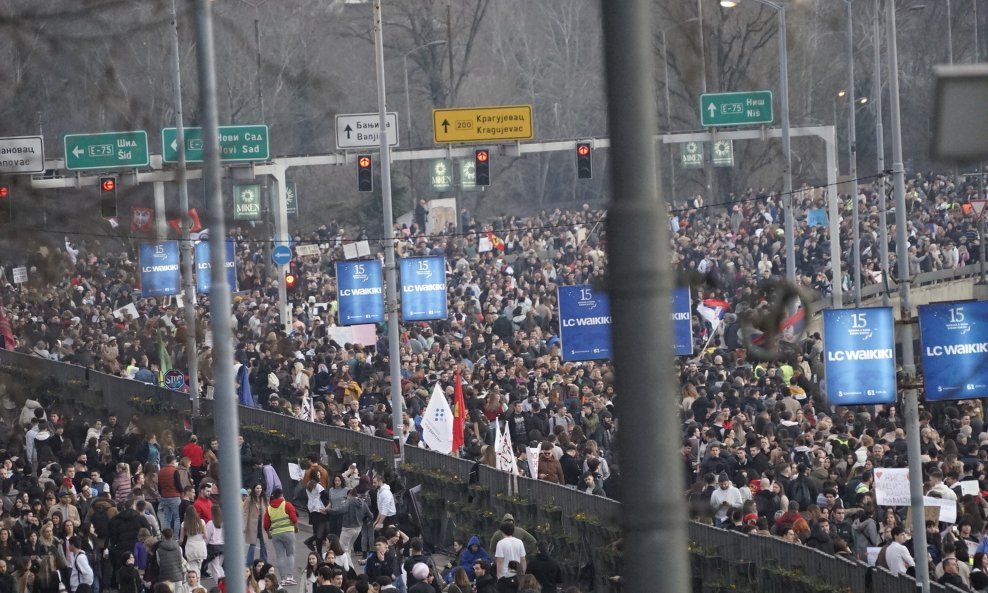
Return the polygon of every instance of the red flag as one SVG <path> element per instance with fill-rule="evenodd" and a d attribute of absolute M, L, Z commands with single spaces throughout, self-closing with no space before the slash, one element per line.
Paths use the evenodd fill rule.
<path fill-rule="evenodd" d="M 15 350 L 17 342 L 12 332 L 10 324 L 2 308 L 0 308 L 0 348 L 10 350 Z M 462 440 L 462 428 L 461 430 L 461 442 Z"/>
<path fill-rule="evenodd" d="M 203 228 L 196 208 L 190 208 L 188 212 L 191 219 L 192 226 L 190 230 L 191 233 L 199 233 Z M 177 219 L 168 220 L 168 224 L 178 233 L 181 234 L 181 222 L 180 218 L 175 218 Z"/>
<path fill-rule="evenodd" d="M 464 442 L 465 421 L 466 417 L 466 410 L 459 367 L 455 372 L 454 400 L 453 413 L 453 436 L 452 449 L 455 453 L 463 446 Z"/>

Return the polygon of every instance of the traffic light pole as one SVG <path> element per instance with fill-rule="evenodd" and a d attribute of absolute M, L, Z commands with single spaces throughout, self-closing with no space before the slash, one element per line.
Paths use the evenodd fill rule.
<path fill-rule="evenodd" d="M 398 445 L 399 455 L 399 462 L 403 462 L 405 447 L 403 435 L 403 396 L 401 387 L 397 290 L 397 277 L 391 179 L 391 154 L 387 131 L 387 116 L 384 68 L 383 37 L 383 20 L 380 0 L 373 0 L 373 26 L 379 114 L 381 177 L 383 212 L 383 228 L 385 259 L 386 309 L 388 316 L 388 351 L 390 374 L 393 430 L 394 438 Z"/>
<path fill-rule="evenodd" d="M 187 329 L 186 344 L 186 352 L 192 412 L 193 419 L 199 417 L 200 391 L 198 372 L 198 353 L 196 340 L 195 281 L 193 266 L 193 252 L 190 234 L 192 222 L 188 212 L 189 208 L 186 175 L 186 165 L 180 61 L 176 0 L 172 0 L 171 12 L 173 29 L 172 45 L 173 55 L 176 126 L 177 159 L 176 182 L 178 186 L 181 220 L 182 279 L 184 300 L 184 311 Z"/>

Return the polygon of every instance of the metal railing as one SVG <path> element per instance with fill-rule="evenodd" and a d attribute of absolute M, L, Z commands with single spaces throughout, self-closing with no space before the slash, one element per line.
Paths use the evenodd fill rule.
<path fill-rule="evenodd" d="M 689 526 L 689 537 L 702 557 L 710 559 L 695 567 L 694 577 L 710 582 L 729 582 L 782 593 L 791 592 L 765 584 L 771 567 L 798 570 L 801 577 L 830 585 L 842 590 L 893 593 L 914 593 L 917 584 L 911 577 L 890 575 L 886 570 L 869 567 L 862 563 L 830 555 L 808 547 L 793 545 L 773 537 L 749 536 L 693 521 Z M 5 375 L 20 374 L 42 386 L 48 384 L 53 389 L 74 384 L 97 394 L 106 411 L 115 413 L 125 422 L 134 412 L 134 399 L 149 400 L 180 410 L 192 410 L 188 396 L 182 393 L 32 356 L 0 350 L 0 381 Z M 482 464 L 478 469 L 478 484 L 493 496 L 508 495 L 546 507 L 557 507 L 562 516 L 582 515 L 612 526 L 618 525 L 621 503 L 603 497 L 588 495 L 567 487 L 522 477 L 512 481 L 508 474 Z M 239 410 L 241 426 L 259 425 L 303 441 L 326 442 L 327 447 L 343 448 L 388 460 L 394 455 L 393 442 L 346 429 L 299 420 L 287 415 L 241 406 Z M 415 447 L 407 447 L 406 463 L 431 471 L 436 470 L 459 477 L 466 483 L 475 464 L 470 461 Z M 931 591 L 950 593 L 958 590 L 933 583 Z M 203 401 L 203 413 L 211 413 L 210 401 Z"/>

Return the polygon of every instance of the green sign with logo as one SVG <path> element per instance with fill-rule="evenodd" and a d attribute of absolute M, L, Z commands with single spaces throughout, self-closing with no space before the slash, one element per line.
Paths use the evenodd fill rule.
<path fill-rule="evenodd" d="M 286 181 L 286 192 L 285 196 L 286 200 L 286 207 L 288 216 L 298 216 L 298 199 L 296 182 L 292 181 Z"/>
<path fill-rule="evenodd" d="M 69 170 L 104 169 L 143 167 L 149 165 L 149 153 L 147 135 L 146 131 L 131 131 L 127 132 L 114 132 L 90 134 L 70 134 L 64 136 L 64 145 L 65 167 Z"/>
<path fill-rule="evenodd" d="M 257 184 L 233 185 L 234 201 L 234 220 L 242 220 L 253 221 L 260 220 L 261 216 L 261 186 Z"/>
<path fill-rule="evenodd" d="M 453 169 L 448 159 L 437 159 L 430 162 L 430 178 L 433 190 L 437 192 L 446 192 L 451 190 L 453 185 Z"/>
<path fill-rule="evenodd" d="M 681 164 L 683 168 L 703 168 L 704 164 L 703 149 L 703 142 L 688 142 L 681 145 Z"/>
<path fill-rule="evenodd" d="M 734 167 L 733 140 L 718 140 L 713 143 L 712 154 L 712 162 L 715 167 Z"/>
<path fill-rule="evenodd" d="M 481 189 L 476 185 L 475 162 L 473 159 L 464 159 L 459 161 L 460 177 L 460 185 L 462 190 L 467 191 L 478 191 Z"/>

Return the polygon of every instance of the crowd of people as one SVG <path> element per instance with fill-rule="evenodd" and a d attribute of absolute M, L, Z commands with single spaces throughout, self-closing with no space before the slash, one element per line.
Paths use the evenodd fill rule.
<path fill-rule="evenodd" d="M 738 335 L 738 313 L 763 305 L 755 295 L 762 279 L 785 276 L 781 198 L 751 189 L 712 207 L 699 195 L 670 205 L 669 226 L 674 265 L 689 278 L 703 278 L 693 295 L 726 300 L 731 312 L 716 335 L 699 315 L 693 319 L 698 356 L 679 359 L 685 475 L 696 514 L 727 527 L 771 535 L 866 560 L 868 548 L 885 550 L 877 563 L 888 561 L 903 508 L 887 512 L 874 506 L 873 469 L 904 464 L 903 425 L 893 406 L 868 410 L 829 408 L 821 394 L 820 336 L 802 339 L 785 360 L 769 364 L 750 360 Z M 560 356 L 556 286 L 594 283 L 606 274 L 606 211 L 584 207 L 480 222 L 463 211 L 460 234 L 449 228 L 427 235 L 421 218 L 398 229 L 398 256 L 444 255 L 447 263 L 448 318 L 428 323 L 404 324 L 400 339 L 404 434 L 407 444 L 419 445 L 421 415 L 437 382 L 451 399 L 455 370 L 460 370 L 468 413 L 462 456 L 493 465 L 495 423 L 501 423 L 522 462 L 533 445 L 541 454 L 537 478 L 617 499 L 621 497 L 620 462 L 617 451 L 620 402 L 610 361 L 569 363 Z M 364 344 L 334 341 L 336 294 L 334 262 L 342 259 L 347 233 L 334 221 L 294 240 L 320 246 L 320 255 L 295 257 L 293 268 L 300 280 L 290 295 L 291 320 L 279 319 L 277 282 L 264 262 L 262 244 L 250 240 L 246 229 L 236 229 L 239 289 L 232 308 L 239 385 L 248 387 L 258 405 L 302 419 L 392 437 L 386 337 Z M 166 366 L 184 370 L 195 364 L 205 392 L 212 385 L 214 364 L 207 323 L 196 326 L 198 351 L 186 351 L 187 326 L 174 299 L 134 299 L 136 271 L 132 254 L 106 252 L 97 241 L 67 242 L 65 252 L 46 249 L 25 263 L 30 267 L 30 282 L 4 290 L 4 309 L 18 350 L 148 382 L 157 381 Z M 918 174 L 907 179 L 907 215 L 911 273 L 976 264 L 980 248 L 971 201 L 979 192 L 970 180 Z M 925 461 L 931 479 L 938 471 L 947 483 L 983 478 L 982 405 L 977 401 L 927 407 L 923 431 Z M 823 189 L 803 187 L 794 198 L 797 282 L 826 295 L 835 280 L 852 287 L 850 216 L 842 216 L 842 278 L 832 278 Z M 882 283 L 878 227 L 880 200 L 888 205 L 890 274 L 896 276 L 894 224 L 899 220 L 879 178 L 860 185 L 862 284 Z M 956 526 L 938 525 L 928 560 L 941 566 L 951 553 L 966 559 L 954 529 L 979 539 L 988 509 L 980 497 L 964 493 Z M 200 320 L 208 320 L 208 295 L 196 302 Z M 338 517 L 320 528 L 344 535 Z M 852 200 L 843 198 L 840 212 L 848 211 Z M 121 309 L 133 302 L 136 316 Z"/>

